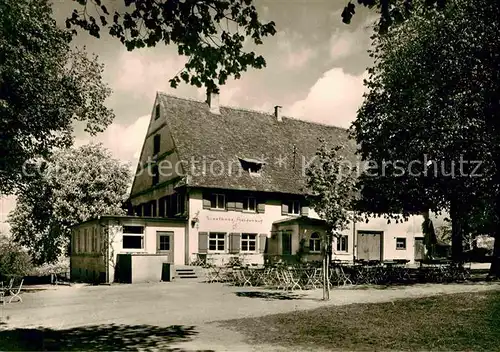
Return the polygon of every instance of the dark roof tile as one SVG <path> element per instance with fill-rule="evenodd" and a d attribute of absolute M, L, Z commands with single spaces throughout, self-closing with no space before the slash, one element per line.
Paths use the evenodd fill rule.
<path fill-rule="evenodd" d="M 212 114 L 205 102 L 185 99 L 158 92 L 158 97 L 166 113 L 166 117 L 179 157 L 190 165 L 188 173 L 190 186 L 299 194 L 304 193 L 305 177 L 303 173 L 304 165 L 311 161 L 320 145 L 319 138 L 325 139 L 330 145 L 341 145 L 345 147 L 345 157 L 355 162 L 356 158 L 355 153 L 356 146 L 353 140 L 348 138 L 348 131 L 342 128 L 284 117 L 281 123 L 273 115 L 255 111 L 224 107 L 220 107 L 220 114 Z M 259 176 L 251 175 L 247 172 L 241 170 L 239 158 L 254 159 L 266 162 Z M 204 163 L 206 172 L 202 173 Z M 285 161 L 281 165 L 280 160 Z"/>

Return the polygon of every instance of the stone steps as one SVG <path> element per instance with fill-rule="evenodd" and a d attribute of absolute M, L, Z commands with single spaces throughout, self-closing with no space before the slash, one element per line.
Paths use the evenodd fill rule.
<path fill-rule="evenodd" d="M 175 277 L 179 279 L 196 279 L 200 276 L 199 275 L 194 267 L 185 266 L 181 267 L 176 267 L 175 270 L 176 272 Z"/>

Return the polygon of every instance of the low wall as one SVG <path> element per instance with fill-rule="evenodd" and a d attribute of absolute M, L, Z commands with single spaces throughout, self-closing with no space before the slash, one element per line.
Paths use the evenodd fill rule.
<path fill-rule="evenodd" d="M 118 254 L 116 270 L 114 277 L 116 282 L 127 283 L 137 283 L 158 282 L 162 281 L 162 272 L 164 263 L 170 263 L 171 259 L 173 259 L 166 255 L 144 254 Z M 171 270 L 170 277 L 173 278 L 173 264 L 171 264 Z"/>

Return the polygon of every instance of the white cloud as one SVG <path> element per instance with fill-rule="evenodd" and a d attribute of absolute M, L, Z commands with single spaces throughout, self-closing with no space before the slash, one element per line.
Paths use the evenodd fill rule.
<path fill-rule="evenodd" d="M 310 60 L 317 56 L 317 52 L 310 48 L 303 48 L 298 51 L 289 51 L 287 60 L 285 64 L 288 69 L 292 69 L 304 67 Z"/>
<path fill-rule="evenodd" d="M 363 85 L 363 79 L 367 77 L 367 73 L 357 76 L 351 75 L 344 72 L 342 68 L 333 68 L 325 73 L 310 89 L 308 94 L 305 99 L 296 102 L 289 108 L 285 110 L 285 115 L 301 118 L 311 121 L 323 123 L 347 128 L 356 117 L 357 111 L 363 101 L 363 95 L 365 88 Z"/>
<path fill-rule="evenodd" d="M 360 47 L 359 43 L 355 40 L 355 34 L 345 31 L 339 32 L 341 31 L 337 30 L 330 39 L 330 57 L 332 60 L 336 60 L 344 58 L 358 52 Z"/>
<path fill-rule="evenodd" d="M 106 131 L 90 139 L 75 139 L 75 146 L 78 146 L 92 142 L 100 142 L 111 151 L 114 157 L 123 161 L 131 163 L 131 166 L 134 170 L 140 157 L 141 150 L 150 120 L 150 115 L 145 115 L 138 118 L 134 123 L 127 125 L 116 123 L 111 124 L 106 130 Z"/>
<path fill-rule="evenodd" d="M 370 45 L 370 37 L 373 30 L 373 25 L 378 17 L 376 16 L 370 16 L 353 31 L 337 29 L 330 38 L 330 49 L 329 51 L 330 57 L 333 61 L 356 55 L 366 51 Z"/>
<path fill-rule="evenodd" d="M 172 78 L 182 69 L 187 61 L 186 57 L 168 54 L 167 53 L 159 55 L 148 50 L 139 50 L 141 51 L 123 52 L 118 60 L 111 80 L 115 92 L 131 92 L 138 97 L 144 97 L 150 99 L 158 91 L 164 91 L 170 89 L 169 80 Z"/>
<path fill-rule="evenodd" d="M 305 65 L 317 56 L 318 52 L 312 48 L 294 44 L 295 43 L 302 43 L 302 35 L 295 32 L 288 34 L 282 31 L 277 33 L 277 48 L 280 50 L 278 55 L 283 58 L 282 61 L 285 69 L 297 69 L 307 66 Z"/>

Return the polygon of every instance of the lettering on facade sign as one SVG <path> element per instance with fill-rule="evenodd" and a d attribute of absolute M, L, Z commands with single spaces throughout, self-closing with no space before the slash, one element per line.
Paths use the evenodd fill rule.
<path fill-rule="evenodd" d="M 207 218 L 208 221 L 229 222 L 233 224 L 233 230 L 237 228 L 239 224 L 261 224 L 263 223 L 263 219 L 246 218 L 240 217 L 236 217 L 216 216 L 212 216 L 208 215 Z"/>

